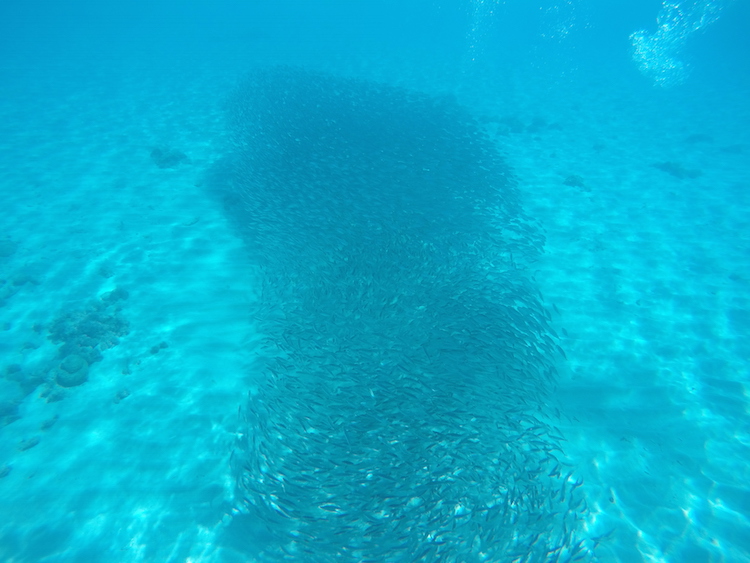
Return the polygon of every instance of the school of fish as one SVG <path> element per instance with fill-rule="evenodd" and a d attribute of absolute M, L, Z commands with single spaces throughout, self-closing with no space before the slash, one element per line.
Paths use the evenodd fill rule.
<path fill-rule="evenodd" d="M 260 336 L 250 392 L 241 413 L 243 427 L 232 461 L 236 479 L 236 509 L 264 526 L 273 539 L 258 548 L 251 561 L 323 563 L 449 562 L 453 563 L 590 561 L 595 552 L 581 528 L 587 509 L 582 482 L 564 462 L 551 399 L 561 350 L 527 266 L 543 250 L 543 234 L 522 212 L 517 185 L 497 149 L 468 112 L 450 97 L 436 97 L 382 84 L 289 67 L 273 67 L 253 71 L 228 102 L 232 148 L 212 183 L 247 245 L 249 259 L 259 269 L 258 296 L 251 313 Z"/>

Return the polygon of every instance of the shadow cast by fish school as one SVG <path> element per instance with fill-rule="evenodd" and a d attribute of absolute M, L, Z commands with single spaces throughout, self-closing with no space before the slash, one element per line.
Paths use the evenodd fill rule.
<path fill-rule="evenodd" d="M 249 254 L 262 273 L 260 297 L 251 314 L 261 335 L 259 368 L 243 414 L 244 433 L 233 458 L 237 478 L 236 507 L 257 542 L 254 555 L 261 561 L 507 561 L 590 560 L 594 555 L 577 530 L 586 510 L 580 485 L 557 462 L 560 449 L 548 400 L 555 377 L 556 345 L 536 289 L 521 266 L 538 254 L 541 238 L 523 214 L 511 173 L 472 117 L 454 101 L 384 85 L 282 67 L 253 71 L 227 105 L 234 149 L 215 169 L 210 184 L 246 241 Z"/>

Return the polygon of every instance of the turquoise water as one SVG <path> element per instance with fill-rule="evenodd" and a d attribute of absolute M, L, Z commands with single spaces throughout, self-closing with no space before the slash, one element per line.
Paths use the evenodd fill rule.
<path fill-rule="evenodd" d="M 748 227 L 750 7 L 747 2 L 505 2 L 456 0 L 400 2 L 116 3 L 6 2 L 0 9 L 0 558 L 7 562 L 192 561 L 599 561 L 750 561 L 748 381 L 750 282 Z"/>

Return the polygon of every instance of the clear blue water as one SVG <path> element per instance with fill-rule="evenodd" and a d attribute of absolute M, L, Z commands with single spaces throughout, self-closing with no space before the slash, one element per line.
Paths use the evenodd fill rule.
<path fill-rule="evenodd" d="M 744 0 L 618 2 L 490 0 L 343 2 L 8 2 L 0 5 L 0 558 L 7 562 L 474 561 L 739 562 L 750 560 L 750 443 L 748 369 L 750 326 L 750 103 L 750 3 Z"/>

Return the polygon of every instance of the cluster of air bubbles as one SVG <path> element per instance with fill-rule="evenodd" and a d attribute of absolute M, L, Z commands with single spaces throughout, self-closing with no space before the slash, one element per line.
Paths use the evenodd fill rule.
<path fill-rule="evenodd" d="M 575 10 L 575 3 L 571 0 L 566 0 L 559 2 L 555 2 L 544 8 L 543 28 L 541 34 L 544 38 L 560 42 L 567 38 L 576 25 Z"/>
<path fill-rule="evenodd" d="M 487 35 L 494 12 L 495 0 L 471 0 L 471 18 L 468 35 L 468 58 L 470 62 L 475 62 L 481 54 L 486 34 Z"/>
<path fill-rule="evenodd" d="M 524 0 L 511 1 L 507 0 L 469 0 L 469 6 L 470 22 L 467 35 L 467 59 L 469 63 L 476 63 L 484 56 L 489 37 L 492 33 L 494 27 L 509 23 L 504 21 L 503 10 L 515 3 L 522 5 Z M 566 40 L 579 23 L 576 19 L 576 5 L 574 0 L 561 0 L 543 3 L 539 8 L 539 24 L 538 37 L 546 41 L 552 41 L 559 44 Z"/>
<path fill-rule="evenodd" d="M 682 52 L 686 43 L 690 36 L 718 20 L 722 9 L 732 0 L 703 0 L 683 2 L 669 2 L 665 0 L 657 17 L 657 29 L 653 32 L 640 30 L 631 34 L 632 56 L 640 71 L 658 86 L 669 87 L 684 83 L 689 75 L 690 65 L 682 60 Z"/>

